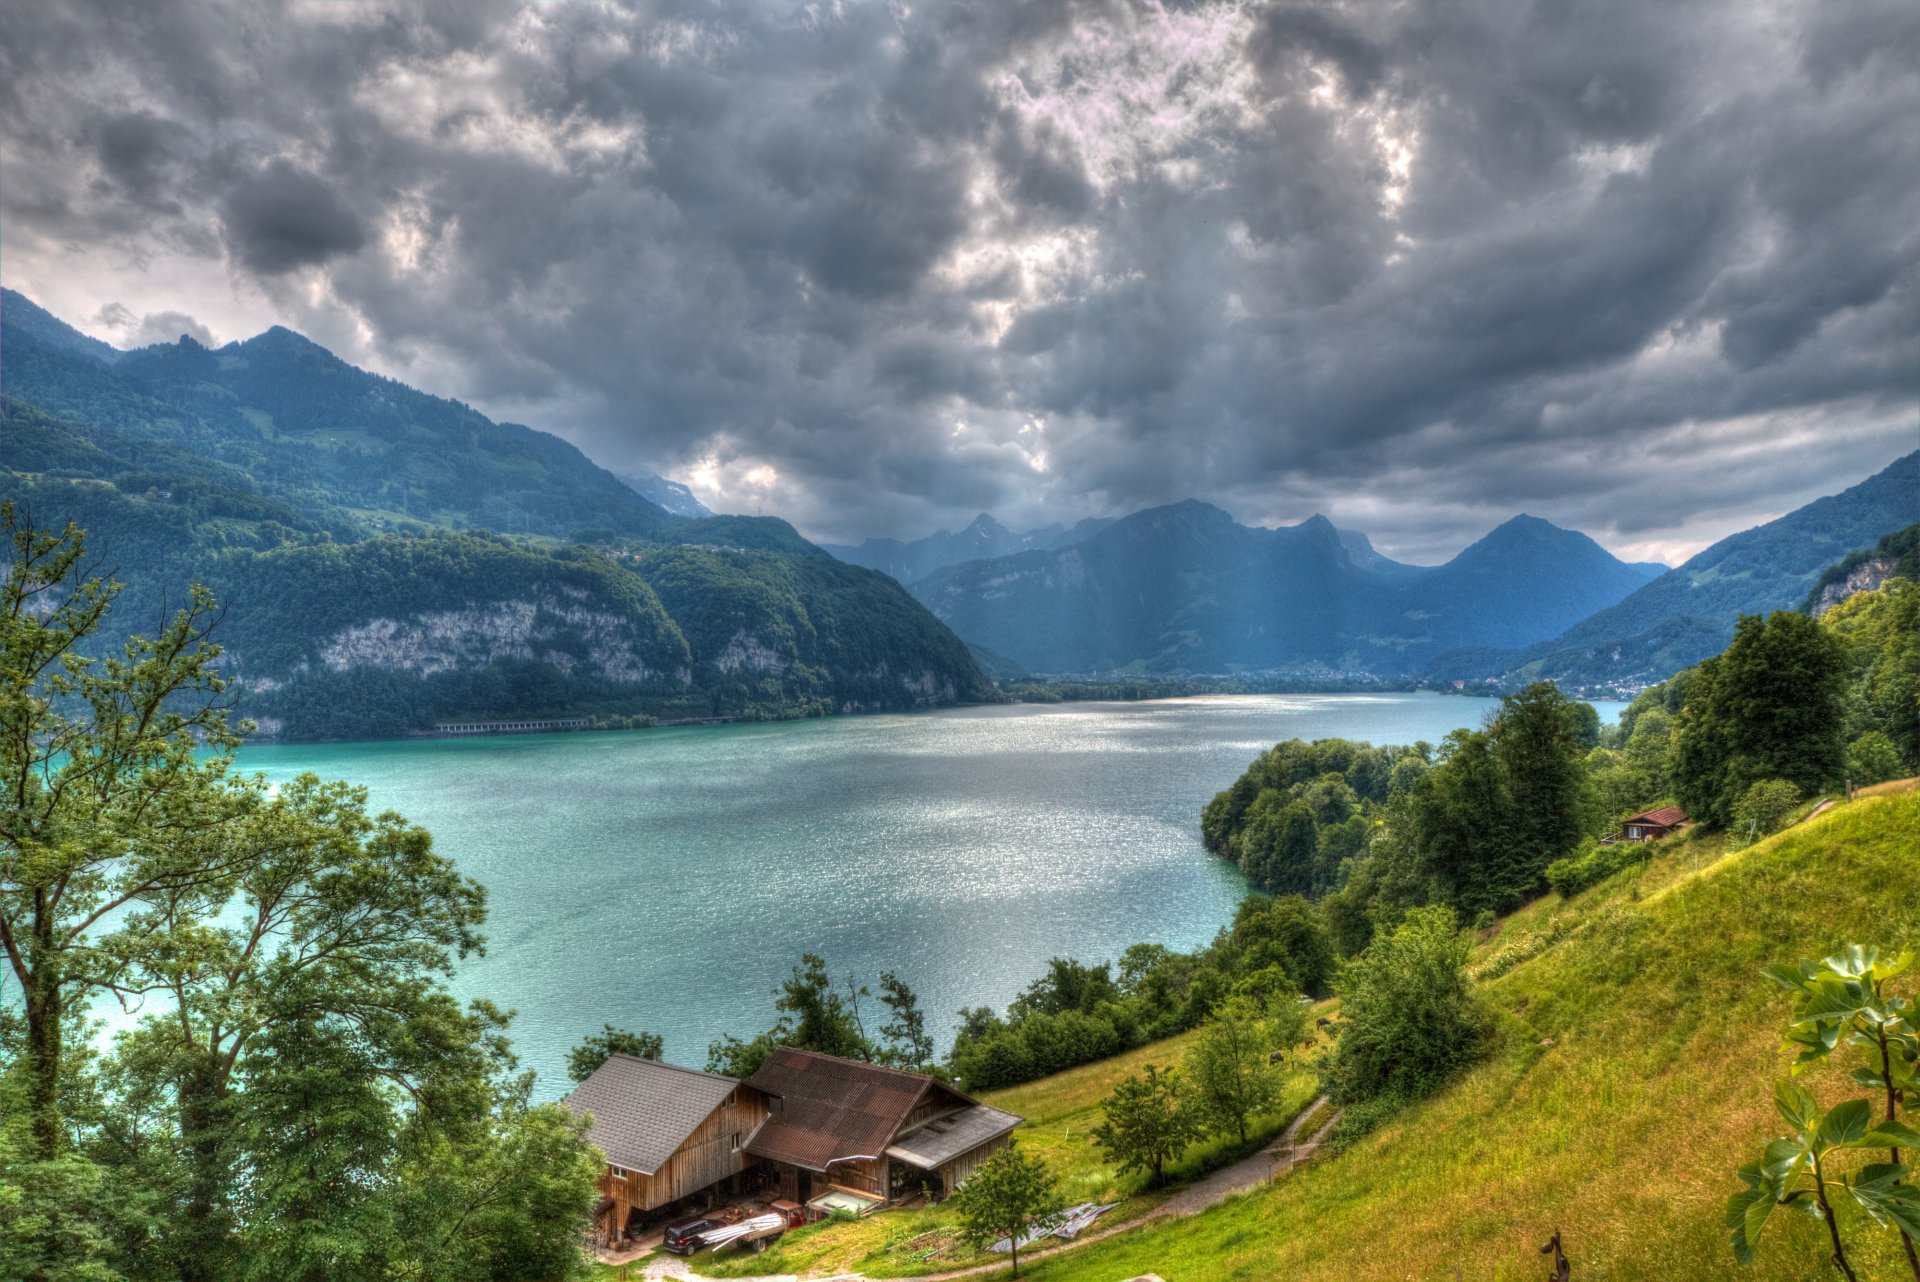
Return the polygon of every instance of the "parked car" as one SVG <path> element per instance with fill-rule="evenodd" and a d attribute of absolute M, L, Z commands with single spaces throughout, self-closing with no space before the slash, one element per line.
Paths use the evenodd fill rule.
<path fill-rule="evenodd" d="M 702 1246 L 698 1235 L 721 1226 L 721 1221 L 712 1217 L 694 1216 L 674 1221 L 668 1224 L 664 1231 L 662 1246 L 664 1250 L 686 1256 L 694 1255 Z"/>

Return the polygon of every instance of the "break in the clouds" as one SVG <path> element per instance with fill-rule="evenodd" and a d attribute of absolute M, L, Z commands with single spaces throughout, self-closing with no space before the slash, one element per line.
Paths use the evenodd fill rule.
<path fill-rule="evenodd" d="M 1012 524 L 1112 512 L 1197 495 L 1264 523 L 1325 511 L 1405 556 L 1440 554 L 1522 508 L 1581 527 L 1628 554 L 1674 553 L 1856 480 L 1913 445 L 1920 378 L 1920 7 L 1907 0 L 1817 5 L 1497 2 L 1302 4 L 596 2 L 401 4 L 45 0 L 13 11 L 0 38 L 0 132 L 7 282 L 121 343 L 207 330 L 228 339 L 281 320 L 382 371 L 567 435 L 616 471 L 645 465 L 691 481 L 718 507 L 783 513 L 820 538 L 920 532 L 990 509 Z"/>

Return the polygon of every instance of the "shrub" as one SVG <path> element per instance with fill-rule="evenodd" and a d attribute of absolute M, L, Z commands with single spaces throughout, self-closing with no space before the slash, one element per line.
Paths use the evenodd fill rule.
<path fill-rule="evenodd" d="M 1392 934 L 1380 937 L 1344 969 L 1340 984 L 1343 1031 L 1326 1076 L 1330 1095 L 1345 1106 L 1389 1095 L 1421 1098 L 1480 1055 L 1486 1044 L 1490 1021 L 1470 991 L 1464 966 L 1470 946 L 1459 937 L 1452 909 L 1434 906 L 1413 910 Z"/>
<path fill-rule="evenodd" d="M 1620 842 L 1601 844 L 1590 839 L 1571 855 L 1548 865 L 1546 876 L 1550 888 L 1564 897 L 1570 897 L 1605 880 L 1626 869 L 1646 862 L 1652 856 L 1652 842 Z"/>
<path fill-rule="evenodd" d="M 1741 796 L 1734 809 L 1733 826 L 1735 832 L 1750 842 L 1775 831 L 1801 800 L 1802 794 L 1798 786 L 1784 779 L 1763 779 L 1752 784 Z"/>

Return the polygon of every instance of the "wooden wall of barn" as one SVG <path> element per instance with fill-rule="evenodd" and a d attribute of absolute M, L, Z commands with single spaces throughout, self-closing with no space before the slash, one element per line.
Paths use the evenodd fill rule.
<path fill-rule="evenodd" d="M 616 1203 L 604 1224 L 613 1233 L 625 1228 L 630 1212 L 649 1212 L 694 1195 L 745 1169 L 749 1159 L 740 1148 L 769 1112 L 768 1098 L 761 1092 L 743 1083 L 697 1128 L 653 1175 L 633 1171 L 617 1177 L 610 1167 L 601 1178 L 601 1193 Z"/>
<path fill-rule="evenodd" d="M 944 1188 L 949 1195 L 963 1183 L 975 1170 L 1000 1149 L 1006 1147 L 1011 1137 L 1009 1133 L 966 1152 L 939 1167 L 938 1171 Z"/>

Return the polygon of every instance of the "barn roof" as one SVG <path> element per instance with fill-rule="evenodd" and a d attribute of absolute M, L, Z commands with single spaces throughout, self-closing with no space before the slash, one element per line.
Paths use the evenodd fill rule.
<path fill-rule="evenodd" d="M 779 1047 L 750 1079 L 751 1086 L 781 1098 L 776 1110 L 747 1146 L 751 1154 L 813 1170 L 822 1170 L 835 1161 L 877 1158 L 886 1150 L 910 1114 L 930 1090 L 952 1095 L 957 1106 L 974 1102 L 924 1075 L 807 1051 Z"/>
<path fill-rule="evenodd" d="M 1666 806 L 1630 817 L 1625 823 L 1641 823 L 1665 827 L 1672 827 L 1687 821 L 1688 817 L 1684 811 L 1674 806 Z"/>
<path fill-rule="evenodd" d="M 933 1170 L 955 1158 L 1012 1131 L 1022 1120 L 1019 1116 L 985 1105 L 977 1104 L 960 1112 L 935 1118 L 899 1138 L 885 1150 L 887 1155 L 922 1169 Z"/>
<path fill-rule="evenodd" d="M 709 1074 L 623 1054 L 613 1054 L 563 1101 L 575 1114 L 590 1115 L 589 1141 L 602 1150 L 611 1164 L 652 1175 L 740 1084 L 737 1079 Z"/>

